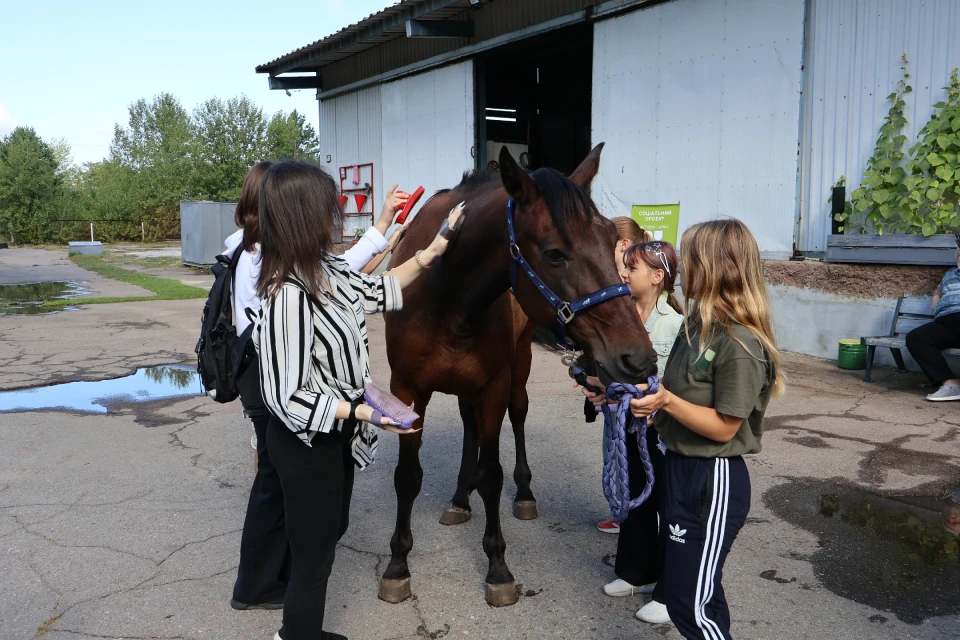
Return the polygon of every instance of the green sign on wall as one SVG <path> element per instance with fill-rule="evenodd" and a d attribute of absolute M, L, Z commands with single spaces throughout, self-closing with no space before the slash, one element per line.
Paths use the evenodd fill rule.
<path fill-rule="evenodd" d="M 654 240 L 660 240 L 677 246 L 678 237 L 680 204 L 644 205 L 634 205 L 631 212 L 631 216 L 645 231 L 649 232 Z"/>

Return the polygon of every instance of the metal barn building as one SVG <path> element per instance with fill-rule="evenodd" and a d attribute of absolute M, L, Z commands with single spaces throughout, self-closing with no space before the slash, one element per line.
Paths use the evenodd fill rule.
<path fill-rule="evenodd" d="M 487 164 L 506 143 L 530 170 L 544 165 L 570 172 L 596 142 L 606 143 L 592 195 L 605 216 L 628 215 L 633 204 L 680 203 L 680 228 L 721 215 L 738 216 L 750 226 L 767 258 L 787 257 L 796 251 L 821 255 L 830 229 L 829 189 L 842 174 L 856 187 L 888 107 L 886 97 L 900 77 L 900 56 L 906 52 L 914 91 L 907 95 L 908 138 L 911 144 L 960 59 L 960 1 L 942 0 L 405 0 L 342 30 L 257 68 L 275 89 L 316 88 L 320 103 L 320 158 L 346 190 L 368 188 L 398 183 L 408 191 L 422 184 L 428 192 L 456 184 L 464 170 Z M 361 178 L 359 165 L 369 165 L 369 177 Z"/>

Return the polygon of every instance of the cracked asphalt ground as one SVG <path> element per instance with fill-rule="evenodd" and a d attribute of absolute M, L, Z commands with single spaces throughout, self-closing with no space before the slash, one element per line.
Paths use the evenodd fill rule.
<path fill-rule="evenodd" d="M 247 495 L 253 472 L 250 430 L 237 405 L 219 405 L 200 396 L 145 404 L 114 404 L 107 416 L 51 411 L 0 414 L 0 639 L 34 638 L 40 627 L 51 640 L 106 638 L 269 639 L 280 624 L 280 612 L 234 612 L 229 606 Z M 513 441 L 507 425 L 501 449 L 507 478 L 501 510 L 509 565 L 524 593 L 516 606 L 494 610 L 483 599 L 482 505 L 474 496 L 475 519 L 454 528 L 437 522 L 455 486 L 462 432 L 454 398 L 439 396 L 430 404 L 423 450 L 424 488 L 414 510 L 413 599 L 396 606 L 376 599 L 378 577 L 387 560 L 394 517 L 393 471 L 397 456 L 396 438 L 383 438 L 377 464 L 357 476 L 350 529 L 339 548 L 328 596 L 328 627 L 353 639 L 436 638 L 680 638 L 670 626 L 648 627 L 631 616 L 645 598 L 606 598 L 600 587 L 611 578 L 617 537 L 598 533 L 593 525 L 606 514 L 600 486 L 599 425 L 583 424 L 580 401 L 556 355 L 537 348 L 532 376 L 528 444 L 541 518 L 525 523 L 511 518 Z M 817 359 L 787 355 L 788 394 L 772 405 L 762 454 L 748 458 L 753 482 L 753 510 L 726 563 L 724 584 L 731 605 L 734 637 L 757 639 L 844 638 L 956 638 L 960 630 L 958 593 L 934 590 L 935 613 L 914 624 L 903 611 L 879 609 L 857 586 L 858 570 L 886 557 L 883 545 L 854 544 L 857 534 L 819 526 L 816 501 L 821 493 L 847 487 L 900 500 L 939 495 L 946 485 L 960 484 L 960 405 L 925 403 L 919 377 L 881 369 L 872 385 Z M 101 305 L 45 316 L 0 318 L 0 389 L 122 376 L 141 366 L 191 362 L 202 300 Z M 388 380 L 381 319 L 370 318 L 370 334 L 375 379 Z M 98 281 L 46 251 L 28 262 L 58 268 L 58 278 Z"/>

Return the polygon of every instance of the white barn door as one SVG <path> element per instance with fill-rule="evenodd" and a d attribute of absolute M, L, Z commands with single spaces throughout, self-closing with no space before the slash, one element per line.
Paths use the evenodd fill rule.
<path fill-rule="evenodd" d="M 426 192 L 414 212 L 438 189 L 455 187 L 465 171 L 474 168 L 475 118 L 473 61 L 463 62 L 381 85 L 383 189 L 399 182 L 401 190 L 410 192 L 422 185 Z"/>

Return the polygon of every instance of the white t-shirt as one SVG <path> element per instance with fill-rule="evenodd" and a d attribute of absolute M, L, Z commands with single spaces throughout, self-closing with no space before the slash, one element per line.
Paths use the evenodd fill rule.
<path fill-rule="evenodd" d="M 256 290 L 260 272 L 260 245 L 256 244 L 255 251 L 246 251 L 240 256 L 237 266 L 232 300 L 234 321 L 239 336 L 251 323 L 251 318 L 260 307 L 260 300 Z M 349 249 L 341 256 L 354 271 L 360 271 L 375 257 L 387 249 L 389 245 L 385 237 L 374 227 L 370 227 L 354 246 Z M 243 235 L 243 229 L 239 229 L 226 239 L 224 255 L 231 258 L 237 248 L 241 246 Z"/>

